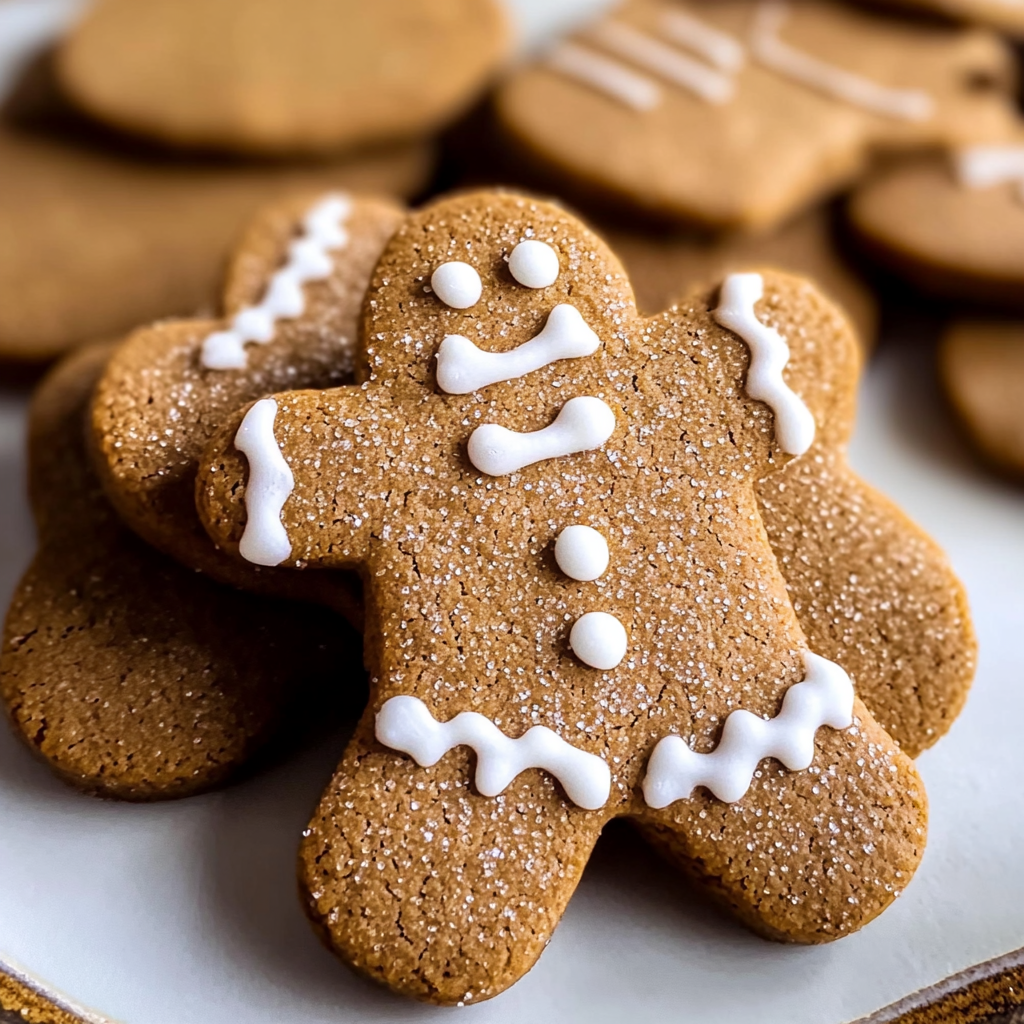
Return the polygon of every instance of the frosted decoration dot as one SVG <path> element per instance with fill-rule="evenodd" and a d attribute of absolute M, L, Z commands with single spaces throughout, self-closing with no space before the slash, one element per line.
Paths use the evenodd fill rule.
<path fill-rule="evenodd" d="M 608 545 L 604 537 L 595 529 L 582 525 L 573 525 L 564 529 L 556 540 L 554 552 L 556 561 L 562 572 L 572 579 L 585 582 L 598 579 L 607 569 L 610 558 Z"/>
<path fill-rule="evenodd" d="M 559 262 L 557 253 L 548 244 L 535 240 L 527 240 L 516 245 L 509 258 L 509 270 L 515 280 L 523 286 L 534 289 L 546 288 L 555 282 L 559 273 Z"/>
<path fill-rule="evenodd" d="M 616 617 L 606 612 L 588 612 L 575 622 L 571 630 L 569 641 L 574 654 L 585 664 L 593 668 L 604 670 L 614 669 L 624 658 L 628 641 L 625 629 Z"/>
<path fill-rule="evenodd" d="M 439 299 L 448 306 L 455 309 L 466 309 L 475 305 L 480 299 L 482 292 L 482 284 L 478 272 L 469 264 L 459 261 L 450 261 L 439 266 L 431 275 L 431 287 Z"/>

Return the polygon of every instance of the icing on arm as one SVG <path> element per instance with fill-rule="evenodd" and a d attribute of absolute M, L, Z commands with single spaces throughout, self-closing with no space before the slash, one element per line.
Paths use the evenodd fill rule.
<path fill-rule="evenodd" d="M 294 477 L 278 446 L 274 432 L 277 404 L 275 400 L 268 398 L 255 403 L 246 414 L 235 436 L 235 446 L 248 458 L 249 474 L 244 496 L 247 519 L 240 545 L 240 553 L 248 562 L 265 566 L 276 566 L 290 557 L 292 546 L 280 517 L 285 502 L 294 488 Z"/>
<path fill-rule="evenodd" d="M 693 93 L 709 103 L 720 104 L 728 102 L 734 94 L 735 84 L 729 76 L 682 53 L 624 22 L 609 20 L 596 25 L 587 32 L 587 37 L 596 44 Z"/>
<path fill-rule="evenodd" d="M 558 360 L 592 355 L 600 346 L 600 339 L 586 324 L 579 312 L 570 304 L 559 304 L 552 309 L 544 327 L 534 338 L 510 351 L 500 353 L 483 351 L 469 339 L 459 335 L 450 335 L 444 338 L 437 352 L 437 381 L 440 388 L 450 394 L 468 394 L 495 383 L 523 376 Z"/>
<path fill-rule="evenodd" d="M 731 274 L 722 284 L 719 307 L 712 313 L 717 322 L 743 339 L 752 354 L 746 382 L 746 391 L 753 398 L 768 404 L 774 412 L 776 438 L 784 453 L 802 455 L 813 443 L 816 427 L 812 414 L 803 401 L 785 383 L 782 372 L 789 359 L 789 349 L 785 341 L 775 329 L 766 326 L 757 319 L 754 306 L 763 296 L 763 279 L 759 273 Z"/>
<path fill-rule="evenodd" d="M 750 787 L 756 767 L 765 758 L 775 758 L 793 772 L 810 767 L 814 757 L 816 732 L 824 726 L 842 730 L 851 726 L 854 692 L 850 678 L 842 668 L 822 657 L 805 651 L 805 680 L 787 689 L 780 712 L 774 719 L 765 720 L 745 710 L 738 710 L 727 716 L 718 745 L 710 754 L 695 753 L 680 736 L 668 736 L 659 741 L 652 754 L 642 786 L 645 802 L 654 809 L 664 808 L 677 800 L 689 798 L 698 786 L 705 786 L 720 800 L 731 803 L 740 800 Z"/>
<path fill-rule="evenodd" d="M 996 144 L 972 146 L 962 150 L 953 157 L 958 181 L 964 187 L 971 189 L 985 189 L 1009 182 L 1016 182 L 1018 199 L 1024 200 L 1024 144 Z"/>
<path fill-rule="evenodd" d="M 615 428 L 615 415 L 605 402 L 595 397 L 585 396 L 571 399 L 563 407 L 553 423 L 539 431 L 524 433 L 515 432 L 496 424 L 486 424 L 479 427 L 469 436 L 468 451 L 470 460 L 477 469 L 492 476 L 504 476 L 535 463 L 600 447 L 610 438 Z"/>
<path fill-rule="evenodd" d="M 660 105 L 662 98 L 662 91 L 655 81 L 626 67 L 619 62 L 595 52 L 589 48 L 570 42 L 563 42 L 547 54 L 543 62 L 552 70 L 586 85 L 639 112 L 650 110 Z"/>
<path fill-rule="evenodd" d="M 201 364 L 208 369 L 239 369 L 247 366 L 246 343 L 266 344 L 274 338 L 277 319 L 300 317 L 305 309 L 304 283 L 327 278 L 333 270 L 333 261 L 329 253 L 347 246 L 348 235 L 343 224 L 350 212 L 352 202 L 343 195 L 332 194 L 324 198 L 308 211 L 303 221 L 303 234 L 290 244 L 286 264 L 274 274 L 259 305 L 244 307 L 233 319 L 230 328 L 210 334 L 204 341 L 201 356 Z"/>
<path fill-rule="evenodd" d="M 922 90 L 888 87 L 819 59 L 784 42 L 778 35 L 779 28 L 788 15 L 788 6 L 780 0 L 764 0 L 756 10 L 751 44 L 754 55 L 761 64 L 810 88 L 833 98 L 881 115 L 908 121 L 926 121 L 934 114 L 934 103 L 930 95 Z"/>
<path fill-rule="evenodd" d="M 545 726 L 534 726 L 518 739 L 509 738 L 484 716 L 475 712 L 462 712 L 446 723 L 438 722 L 423 702 L 416 697 L 401 695 L 387 700 L 376 716 L 376 737 L 383 745 L 407 754 L 423 767 L 433 766 L 449 751 L 460 746 L 469 746 L 477 755 L 475 786 L 483 796 L 493 797 L 503 792 L 520 773 L 531 768 L 542 769 L 558 779 L 572 802 L 587 810 L 598 810 L 608 801 L 612 776 L 607 764 L 599 757 L 574 747 Z"/>
<path fill-rule="evenodd" d="M 722 71 L 732 73 L 738 72 L 745 62 L 745 50 L 741 43 L 729 34 L 697 18 L 681 9 L 674 9 L 663 12 L 659 21 L 659 31 L 669 40 L 694 52 Z"/>

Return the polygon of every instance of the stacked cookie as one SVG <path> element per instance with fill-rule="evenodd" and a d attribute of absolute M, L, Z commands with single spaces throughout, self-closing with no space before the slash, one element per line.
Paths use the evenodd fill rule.
<path fill-rule="evenodd" d="M 93 794 L 139 800 L 187 796 L 237 777 L 324 716 L 359 721 L 298 846 L 304 908 L 326 944 L 355 969 L 413 998 L 458 1005 L 496 996 L 530 970 L 552 935 L 604 826 L 618 816 L 740 920 L 770 939 L 811 944 L 845 937 L 877 917 L 907 886 L 926 848 L 927 798 L 912 758 L 942 738 L 962 708 L 974 672 L 975 642 L 963 589 L 936 544 L 846 464 L 864 345 L 875 324 L 874 297 L 837 252 L 827 201 L 863 175 L 871 152 L 1004 139 L 1013 127 L 1008 51 L 987 31 L 908 21 L 834 4 L 630 2 L 503 81 L 481 117 L 505 162 L 496 171 L 451 155 L 458 176 L 544 179 L 563 201 L 505 187 L 442 195 L 416 208 L 348 187 L 331 164 L 255 213 L 236 241 L 212 307 L 132 308 L 142 327 L 69 356 L 39 386 L 30 419 L 30 488 L 40 547 L 8 613 L 0 659 L 0 691 L 17 733 L 67 780 Z M 227 149 L 245 157 L 226 174 L 248 174 L 266 154 L 329 153 L 436 129 L 479 89 L 501 50 L 501 17 L 485 0 L 387 0 L 341 33 L 335 2 L 259 3 L 101 0 L 57 55 L 61 87 L 95 118 L 166 146 Z M 126 216 L 160 273 L 175 276 L 154 224 Z M 215 42 L 240 32 L 229 60 Z M 570 211 L 585 206 L 598 231 Z"/>

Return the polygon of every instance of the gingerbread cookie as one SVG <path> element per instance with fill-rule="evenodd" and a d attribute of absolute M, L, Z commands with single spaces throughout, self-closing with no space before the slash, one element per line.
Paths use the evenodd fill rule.
<path fill-rule="evenodd" d="M 116 518 L 88 464 L 83 429 L 91 389 L 112 349 L 96 345 L 67 358 L 41 385 L 33 401 L 30 422 L 30 489 L 40 548 L 16 591 L 6 620 L 0 652 L 0 693 L 15 731 L 62 777 L 90 793 L 133 800 L 150 800 L 191 795 L 227 781 L 265 752 L 269 741 L 308 721 L 311 707 L 324 717 L 357 710 L 361 688 L 359 637 L 327 611 L 236 593 L 180 566 L 143 544 Z"/>
<path fill-rule="evenodd" d="M 756 266 L 772 266 L 808 277 L 845 310 L 863 347 L 869 350 L 875 345 L 879 308 L 872 292 L 844 258 L 833 236 L 831 211 L 820 207 L 807 211 L 768 235 L 737 234 L 722 236 L 702 236 L 691 233 L 639 231 L 601 225 L 599 231 L 620 258 L 631 278 L 640 312 L 651 314 L 664 310 L 682 298 L 695 285 L 719 280 L 728 273 Z"/>
<path fill-rule="evenodd" d="M 860 244 L 875 261 L 925 291 L 941 297 L 994 304 L 1013 309 L 1024 309 L 1024 134 L 1020 141 L 964 148 L 949 155 L 932 155 L 897 163 L 876 174 L 853 193 L 848 205 L 849 223 Z"/>
<path fill-rule="evenodd" d="M 178 146 L 267 154 L 328 151 L 432 133 L 471 104 L 504 57 L 508 34 L 501 4 L 491 0 L 286 0 L 98 0 L 64 42 L 58 54 L 58 74 L 69 96 L 94 116 L 119 128 Z"/>
<path fill-rule="evenodd" d="M 683 5 L 662 0 L 630 0 L 610 17 L 555 48 L 544 59 L 512 76 L 497 93 L 496 116 L 510 146 L 573 200 L 616 205 L 662 218 L 712 226 L 769 229 L 818 197 L 832 193 L 857 178 L 874 150 L 902 150 L 1004 138 L 1011 115 L 1012 62 L 1009 51 L 993 34 L 892 19 L 826 0 L 788 5 L 774 0 L 721 0 Z"/>
<path fill-rule="evenodd" d="M 96 337 L 115 336 L 161 316 L 194 314 L 204 307 L 214 309 L 227 255 L 238 234 L 260 206 L 294 190 L 351 188 L 399 194 L 417 192 L 429 175 L 432 159 L 429 147 L 414 145 L 320 165 L 279 165 L 255 167 L 196 161 L 178 162 L 89 142 L 86 136 L 29 130 L 20 124 L 0 126 L 0 295 L 0 358 L 42 361 Z"/>
<path fill-rule="evenodd" d="M 951 325 L 940 348 L 940 369 L 943 386 L 960 421 L 978 451 L 995 467 L 1015 477 L 1024 476 L 1024 328 L 1024 323 L 1004 321 L 965 321 Z"/>
<path fill-rule="evenodd" d="M 909 880 L 923 851 L 926 817 L 924 790 L 912 763 L 856 699 L 847 673 L 807 648 L 758 517 L 754 481 L 813 444 L 816 412 L 797 396 L 805 375 L 783 377 L 784 335 L 796 339 L 829 331 L 835 312 L 803 282 L 783 275 L 735 275 L 721 291 L 649 320 L 639 319 L 625 273 L 604 243 L 558 207 L 512 195 L 483 192 L 439 203 L 409 218 L 384 250 L 368 295 L 359 386 L 280 394 L 251 405 L 217 435 L 202 460 L 196 501 L 217 543 L 256 563 L 360 569 L 367 589 L 367 649 L 372 701 L 301 845 L 300 874 L 310 915 L 332 947 L 354 966 L 405 994 L 440 1003 L 476 1002 L 501 992 L 529 969 L 552 934 L 605 822 L 618 815 L 634 817 L 747 923 L 772 938 L 818 943 L 849 934 L 881 912 Z"/>
<path fill-rule="evenodd" d="M 263 211 L 241 240 L 231 265 L 223 295 L 224 318 L 160 323 L 133 333 L 115 352 L 97 386 L 92 409 L 92 435 L 98 470 L 108 495 L 125 520 L 146 540 L 183 563 L 238 587 L 295 596 L 296 577 L 281 571 L 240 567 L 215 550 L 195 517 L 193 492 L 198 457 L 214 430 L 241 404 L 282 388 L 315 380 L 324 388 L 351 380 L 359 314 L 370 274 L 388 238 L 402 220 L 403 211 L 392 203 L 335 193 L 299 195 Z M 357 582 L 347 574 L 321 574 L 317 581 L 323 589 L 311 593 L 307 582 L 301 582 L 300 596 L 324 600 L 355 622 L 362 616 Z"/>

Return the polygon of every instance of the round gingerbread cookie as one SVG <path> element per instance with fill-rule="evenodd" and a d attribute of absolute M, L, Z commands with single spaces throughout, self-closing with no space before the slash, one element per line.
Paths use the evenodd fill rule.
<path fill-rule="evenodd" d="M 993 466 L 1015 477 L 1024 477 L 1024 323 L 1004 321 L 964 321 L 952 325 L 946 333 L 940 351 L 940 370 L 944 389 L 962 425 L 978 451 Z"/>
<path fill-rule="evenodd" d="M 201 462 L 197 497 L 202 518 L 218 543 L 241 560 L 315 568 L 360 568 L 367 588 L 366 652 L 372 683 L 370 704 L 303 838 L 299 870 L 308 912 L 331 946 L 357 969 L 413 997 L 448 1005 L 491 998 L 525 975 L 548 943 L 606 822 L 627 815 L 740 918 L 765 936 L 799 942 L 826 942 L 851 933 L 883 911 L 911 877 L 923 852 L 928 814 L 917 770 L 855 696 L 849 674 L 807 644 L 758 516 L 755 482 L 809 449 L 825 395 L 799 398 L 811 365 L 787 377 L 781 337 L 805 343 L 843 324 L 807 283 L 785 274 L 743 274 L 650 320 L 638 316 L 627 276 L 607 246 L 562 208 L 517 195 L 481 192 L 441 201 L 409 217 L 386 247 L 367 294 L 358 385 L 282 393 L 246 406 L 215 435 Z M 466 307 L 466 285 L 451 292 L 452 263 L 468 264 L 480 280 L 480 298 Z"/>
<path fill-rule="evenodd" d="M 931 295 L 1024 310 L 1024 141 L 1019 136 L 1015 141 L 960 149 L 948 155 L 930 155 L 896 163 L 875 174 L 852 194 L 848 206 L 848 220 L 855 237 L 872 259 Z"/>
<path fill-rule="evenodd" d="M 505 16 L 496 0 L 248 0 L 98 0 L 64 42 L 58 54 L 58 72 L 68 95 L 86 111 L 117 127 L 178 146 L 267 154 L 328 151 L 431 133 L 470 104 L 500 63 L 508 43 Z"/>
<path fill-rule="evenodd" d="M 147 546 L 119 521 L 91 470 L 85 448 L 83 427 L 93 386 L 113 347 L 95 345 L 69 357 L 44 380 L 34 397 L 30 416 L 29 481 L 39 549 L 15 592 L 4 626 L 0 660 L 0 694 L 15 732 L 65 780 L 94 794 L 132 800 L 154 800 L 190 795 L 226 782 L 267 752 L 271 740 L 288 739 L 308 727 L 310 709 L 328 719 L 357 711 L 363 687 L 359 637 L 328 611 L 235 592 L 181 566 Z"/>
<path fill-rule="evenodd" d="M 498 91 L 495 110 L 506 144 L 561 194 L 592 206 L 611 204 L 654 217 L 721 228 L 771 228 L 816 199 L 845 186 L 862 174 L 871 153 L 1004 138 L 1012 115 L 1012 54 L 993 34 L 883 16 L 830 0 L 788 4 L 770 0 L 726 0 L 684 4 L 660 0 L 629 0 L 609 17 L 549 51 L 540 61 L 513 74 Z"/>

